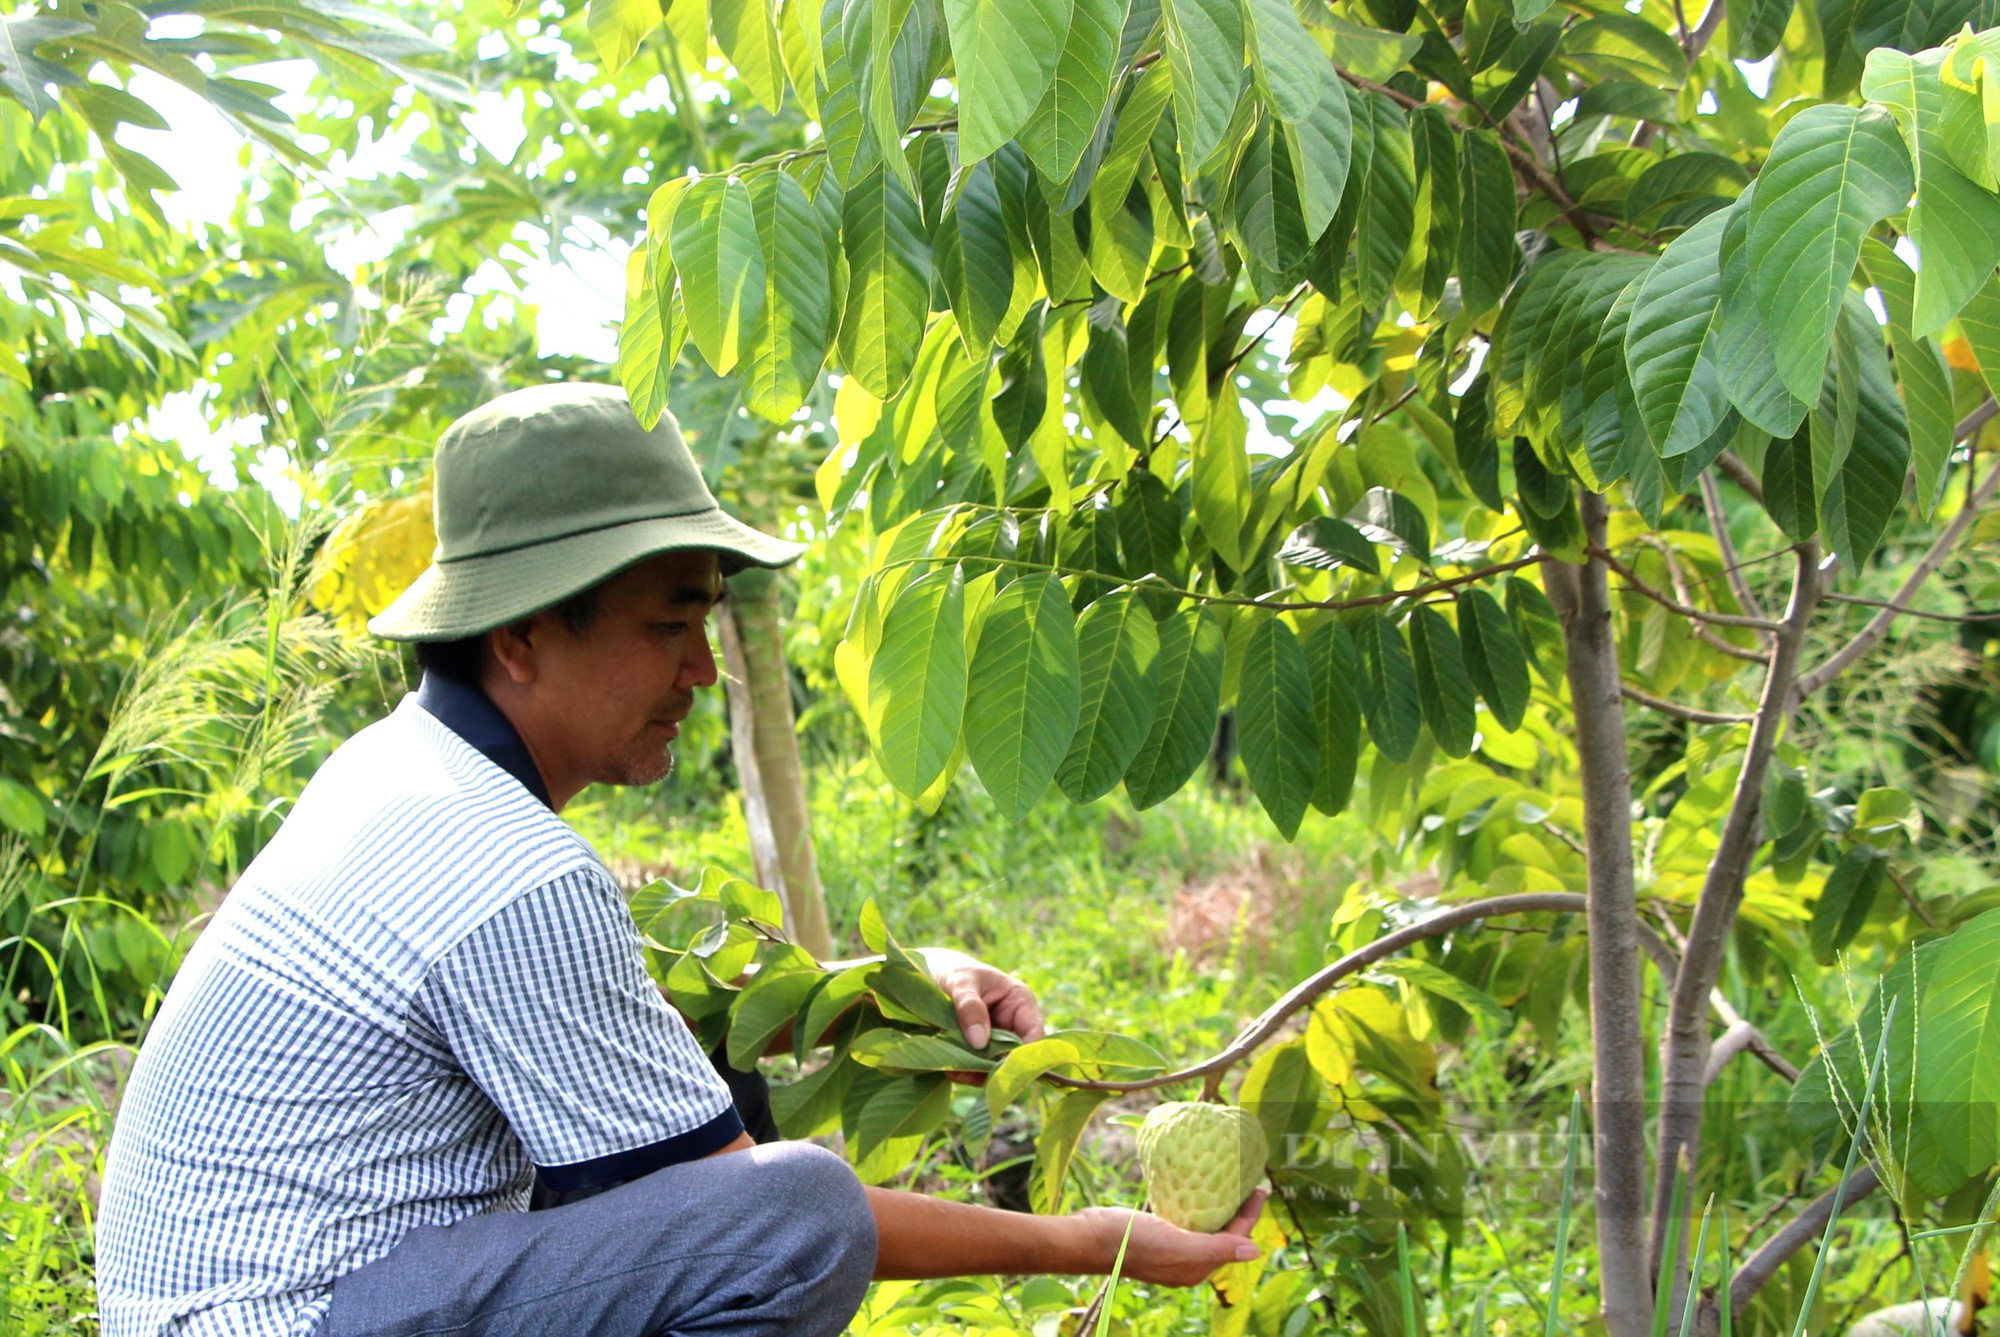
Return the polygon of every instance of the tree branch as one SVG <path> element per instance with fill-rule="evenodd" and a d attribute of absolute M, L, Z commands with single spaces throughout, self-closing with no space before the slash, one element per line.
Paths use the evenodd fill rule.
<path fill-rule="evenodd" d="M 1689 627 L 1696 637 L 1729 656 L 1761 664 L 1768 663 L 1768 653 L 1743 648 L 1711 631 L 1700 619 L 1689 618 Z M 1684 605 L 1693 606 L 1693 600 L 1677 557 L 1670 545 L 1656 535 L 1646 535 L 1640 541 L 1660 552 L 1668 572 L 1675 596 Z M 1713 486 L 1712 480 L 1706 472 L 1702 475 L 1704 483 Z M 1761 616 L 1761 609 L 1754 610 L 1747 606 L 1745 611 Z M 1768 645 L 1769 633 L 1761 633 L 1764 643 Z"/>
<path fill-rule="evenodd" d="M 1725 724 L 1738 724 L 1750 722 L 1752 716 L 1742 714 L 1714 712 L 1686 706 L 1653 696 L 1627 684 L 1621 684 L 1621 693 L 1624 698 L 1653 711 L 1691 723 L 1708 725 Z"/>
<path fill-rule="evenodd" d="M 1761 839 L 1761 802 L 1769 762 L 1790 714 L 1791 687 L 1805 632 L 1818 602 L 1818 544 L 1811 541 L 1798 545 L 1792 594 L 1781 631 L 1774 640 L 1771 660 L 1736 789 L 1689 928 L 1686 949 L 1675 979 L 1662 1046 L 1663 1055 L 1654 1200 L 1648 1259 L 1656 1274 L 1673 1238 L 1685 1229 L 1685 1216 L 1672 1220 L 1673 1172 L 1684 1152 L 1692 1165 L 1698 1156 L 1710 1043 L 1706 1015 L 1730 932 L 1740 904 L 1749 863 Z M 1678 1286 L 1678 1278 L 1661 1278 L 1662 1284 Z"/>
<path fill-rule="evenodd" d="M 1632 800 L 1617 648 L 1604 553 L 1608 511 L 1602 494 L 1583 490 L 1579 509 L 1591 558 L 1580 568 L 1551 560 L 1544 565 L 1544 583 L 1563 623 L 1583 793 L 1589 903 L 1589 980 L 1594 1064 L 1592 1107 L 1597 1172 L 1595 1194 L 1602 1317 L 1611 1337 L 1639 1337 L 1646 1332 L 1654 1298 L 1645 1245 L 1645 1049 L 1642 1031 L 1643 996 L 1632 846 Z"/>
<path fill-rule="evenodd" d="M 1712 470 L 1704 470 L 1699 481 L 1705 507 L 1724 567 L 1725 578 L 1745 615 L 1763 617 L 1767 614 L 1746 580 L 1729 530 L 1723 496 Z"/>
<path fill-rule="evenodd" d="M 1835 1198 L 1842 1193 L 1837 1186 L 1814 1199 L 1754 1253 L 1737 1267 L 1732 1277 L 1729 1298 L 1732 1314 L 1740 1314 L 1761 1289 L 1796 1252 L 1821 1236 L 1832 1213 Z M 1881 1181 L 1872 1165 L 1863 1163 L 1847 1181 L 1842 1207 L 1850 1206 L 1876 1189 Z"/>
<path fill-rule="evenodd" d="M 1287 1020 L 1319 998 L 1341 980 L 1362 971 L 1413 944 L 1473 922 L 1505 915 L 1543 912 L 1576 913 L 1587 910 L 1586 897 L 1570 892 L 1539 892 L 1501 896 L 1451 906 L 1386 935 L 1336 960 L 1293 987 L 1239 1034 L 1223 1052 L 1194 1065 L 1152 1077 L 1122 1081 L 1072 1078 L 1049 1074 L 1046 1080 L 1065 1087 L 1123 1092 L 1144 1090 L 1219 1074 L 1251 1054 L 1280 1030 Z"/>
<path fill-rule="evenodd" d="M 1751 471 L 1746 463 L 1732 452 L 1725 449 L 1715 461 L 1714 467 L 1747 494 L 1760 506 L 1764 504 L 1763 492 L 1760 481 Z"/>
<path fill-rule="evenodd" d="M 1766 632 L 1779 631 L 1782 625 L 1767 618 L 1733 615 L 1695 608 L 1651 587 L 1630 568 L 1607 551 L 1592 552 L 1636 592 L 1685 617 L 1722 626 L 1743 627 Z"/>
<path fill-rule="evenodd" d="M 1794 693 L 1794 703 L 1805 700 L 1875 647 L 1911 600 L 1947 558 L 1978 515 L 1980 509 L 2000 488 L 2000 466 L 1988 470 L 1956 516 L 1928 549 L 1886 607 L 1873 616 L 1849 642 L 1809 672 L 1799 676 Z M 1996 401 L 1989 399 L 1959 423 L 1954 433 L 1954 441 L 1965 441 L 1996 415 Z"/>

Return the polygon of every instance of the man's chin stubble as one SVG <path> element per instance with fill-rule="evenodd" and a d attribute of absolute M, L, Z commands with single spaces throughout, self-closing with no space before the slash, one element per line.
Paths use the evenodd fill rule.
<path fill-rule="evenodd" d="M 670 776 L 676 766 L 676 759 L 671 747 L 665 747 L 658 758 L 633 759 L 627 762 L 608 783 L 623 786 L 644 786 L 660 783 Z"/>

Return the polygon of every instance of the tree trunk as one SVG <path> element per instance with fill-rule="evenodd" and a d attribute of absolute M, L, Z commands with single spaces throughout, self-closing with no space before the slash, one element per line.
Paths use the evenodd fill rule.
<path fill-rule="evenodd" d="M 1762 839 L 1761 802 L 1770 759 L 1790 716 L 1795 675 L 1805 630 L 1819 599 L 1816 543 L 1798 544 L 1794 584 L 1783 624 L 1773 641 L 1771 663 L 1728 814 L 1691 921 L 1662 1040 L 1662 1070 L 1654 1210 L 1649 1256 L 1654 1271 L 1663 1271 L 1686 1220 L 1670 1220 L 1670 1190 L 1676 1161 L 1684 1151 L 1692 1174 L 1699 1150 L 1710 1043 L 1708 1015 L 1710 999 L 1741 901 L 1749 865 Z M 1660 1277 L 1660 1284 L 1680 1290 L 1678 1271 Z"/>
<path fill-rule="evenodd" d="M 1591 1019 L 1594 1059 L 1592 1106 L 1595 1149 L 1595 1191 L 1602 1317 L 1611 1337 L 1643 1337 L 1651 1323 L 1652 1287 L 1646 1256 L 1644 1049 L 1641 1025 L 1642 983 L 1631 835 L 1632 805 L 1619 670 L 1605 563 L 1593 556 L 1580 568 L 1550 560 L 1542 564 L 1548 591 L 1563 620 L 1584 798 L 1588 880 Z M 1603 550 L 1607 510 L 1602 496 L 1585 490 L 1581 495 L 1581 514 L 1589 548 Z"/>
<path fill-rule="evenodd" d="M 726 668 L 733 754 L 741 781 L 756 873 L 760 884 L 781 894 L 786 907 L 787 931 L 796 943 L 823 961 L 833 956 L 828 916 L 811 836 L 809 810 L 784 653 L 777 581 L 772 572 L 752 569 L 728 579 L 728 596 L 718 611 Z"/>

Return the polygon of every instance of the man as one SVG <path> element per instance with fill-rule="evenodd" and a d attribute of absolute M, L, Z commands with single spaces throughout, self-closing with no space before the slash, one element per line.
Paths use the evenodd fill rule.
<path fill-rule="evenodd" d="M 835 1333 L 852 1317 L 871 1278 L 1108 1270 L 1129 1224 L 1128 1276 L 1190 1286 L 1224 1263 L 1257 1256 L 1246 1237 L 1256 1202 L 1222 1234 L 1198 1236 L 1146 1215 L 1107 1210 L 1034 1218 L 860 1185 L 840 1158 L 811 1144 L 753 1145 L 726 1085 L 646 976 L 637 932 L 609 872 L 557 814 L 588 783 L 655 783 L 695 692 L 718 677 L 703 623 L 731 569 L 789 563 L 801 550 L 731 520 L 712 499 L 670 417 L 644 432 L 615 388 L 561 383 L 508 394 L 453 424 L 435 454 L 437 560 L 371 629 L 419 645 L 421 690 L 333 754 L 182 965 L 132 1073 L 107 1161 L 96 1244 L 105 1337 L 224 1334 L 353 1337 Z M 937 968 L 976 1046 L 992 1024 L 1038 1027 L 1033 995 L 1002 973 L 954 955 Z"/>

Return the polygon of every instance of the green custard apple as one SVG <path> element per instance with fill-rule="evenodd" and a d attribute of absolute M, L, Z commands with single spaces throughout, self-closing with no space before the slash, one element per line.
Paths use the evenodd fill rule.
<path fill-rule="evenodd" d="M 1172 1224 L 1194 1231 L 1213 1232 L 1231 1221 L 1264 1174 L 1268 1153 L 1267 1137 L 1256 1117 L 1239 1107 L 1205 1102 L 1171 1102 L 1152 1109 L 1137 1134 L 1138 1151 L 1153 1211 Z"/>

